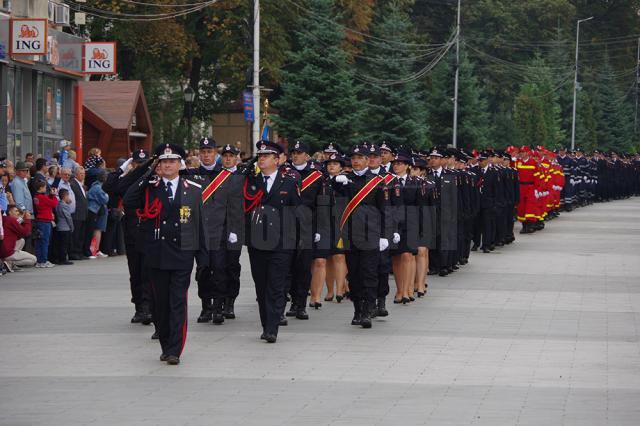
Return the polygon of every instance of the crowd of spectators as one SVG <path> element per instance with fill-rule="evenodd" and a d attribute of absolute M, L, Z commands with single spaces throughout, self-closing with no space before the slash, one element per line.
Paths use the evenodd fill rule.
<path fill-rule="evenodd" d="M 109 196 L 102 188 L 108 172 L 100 150 L 96 148 L 90 150 L 83 165 L 79 164 L 70 142 L 62 140 L 60 144 L 60 150 L 49 159 L 37 157 L 30 153 L 15 163 L 7 159 L 0 159 L 0 249 L 1 273 L 14 272 L 26 267 L 49 268 L 59 265 L 71 265 L 75 261 L 101 258 L 124 253 L 124 245 L 119 222 L 123 211 L 117 200 L 110 200 Z"/>

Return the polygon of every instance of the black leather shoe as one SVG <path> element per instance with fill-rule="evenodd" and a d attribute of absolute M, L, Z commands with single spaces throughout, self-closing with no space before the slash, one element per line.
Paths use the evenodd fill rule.
<path fill-rule="evenodd" d="M 131 323 L 142 323 L 144 316 L 143 312 L 139 311 L 136 311 L 134 315 L 131 319 Z"/>
<path fill-rule="evenodd" d="M 425 296 L 425 292 L 417 292 L 418 299 L 419 298 L 423 297 Z"/>
<path fill-rule="evenodd" d="M 260 337 L 261 340 L 266 340 L 266 335 L 267 337 L 266 333 L 263 332 Z"/>
<path fill-rule="evenodd" d="M 200 323 L 207 323 L 212 321 L 212 316 L 213 316 L 211 311 L 207 309 L 208 310 L 202 310 L 200 315 L 197 319 L 197 322 Z"/>
<path fill-rule="evenodd" d="M 223 324 L 224 322 L 225 317 L 223 315 L 223 299 L 221 298 L 217 298 L 219 299 L 214 299 L 212 306 L 212 323 L 218 325 Z"/>
<path fill-rule="evenodd" d="M 318 302 L 311 302 L 310 304 L 309 302 L 309 307 L 315 308 L 316 310 L 322 307 L 322 303 Z"/>
<path fill-rule="evenodd" d="M 279 323 L 279 326 L 288 326 L 288 321 L 286 317 L 282 316 Z"/>
<path fill-rule="evenodd" d="M 456 265 L 455 265 L 453 266 L 452 267 L 453 270 L 457 270 L 460 268 Z"/>
<path fill-rule="evenodd" d="M 153 333 L 151 337 L 152 340 L 157 340 L 159 339 L 159 335 L 157 331 Z"/>
<path fill-rule="evenodd" d="M 165 362 L 167 361 L 169 356 L 165 354 L 162 354 L 159 359 L 161 360 L 159 361 Z"/>
<path fill-rule="evenodd" d="M 180 360 L 178 356 L 170 355 L 168 355 L 166 361 L 168 365 L 176 365 L 180 364 Z"/>
<path fill-rule="evenodd" d="M 446 269 L 442 269 L 438 274 L 439 276 L 444 277 L 448 275 L 449 273 L 450 272 Z"/>
<path fill-rule="evenodd" d="M 481 250 L 483 251 L 481 252 L 486 253 L 490 253 L 491 251 L 489 249 L 485 248 Z"/>
<path fill-rule="evenodd" d="M 288 310 L 286 313 L 286 317 L 295 317 L 298 308 L 296 304 L 294 303 L 293 302 L 290 306 L 289 312 Z"/>
<path fill-rule="evenodd" d="M 234 309 L 235 298 L 225 298 L 224 306 L 223 311 L 223 316 L 227 319 L 234 319 L 236 318 L 235 314 Z"/>
<path fill-rule="evenodd" d="M 359 313 L 355 313 L 353 318 L 351 322 L 351 325 L 361 325 L 361 316 Z"/>
<path fill-rule="evenodd" d="M 474 252 L 478 250 L 478 246 L 477 245 L 473 245 L 471 249 L 471 251 L 475 251 Z"/>
<path fill-rule="evenodd" d="M 377 316 L 382 317 L 386 317 L 389 315 L 387 310 L 386 307 L 386 302 L 385 298 L 378 298 L 377 301 Z"/>
<path fill-rule="evenodd" d="M 295 316 L 296 318 L 302 320 L 308 320 L 309 318 L 309 316 L 304 307 L 304 305 L 298 307 Z"/>
<path fill-rule="evenodd" d="M 152 322 L 153 318 L 151 313 L 145 310 L 145 311 L 142 312 L 142 319 L 141 323 L 144 325 L 150 325 Z"/>
<path fill-rule="evenodd" d="M 340 295 L 336 295 L 336 301 L 337 303 L 341 303 L 341 302 L 344 298 L 344 296 Z"/>
<path fill-rule="evenodd" d="M 272 334 L 266 334 L 264 340 L 268 343 L 276 343 L 277 337 L 276 335 Z"/>
<path fill-rule="evenodd" d="M 372 327 L 372 325 L 371 318 L 369 314 L 363 314 L 361 318 L 360 325 L 363 328 L 368 329 Z"/>

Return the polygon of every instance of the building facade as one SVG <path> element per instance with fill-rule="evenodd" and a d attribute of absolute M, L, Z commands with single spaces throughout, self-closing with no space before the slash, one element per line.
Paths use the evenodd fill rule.
<path fill-rule="evenodd" d="M 81 137 L 76 129 L 81 128 L 81 105 L 78 101 L 78 82 L 83 80 L 82 63 L 83 39 L 62 31 L 69 23 L 69 10 L 61 0 L 0 0 L 0 94 L 7 94 L 0 104 L 0 156 L 14 160 L 23 159 L 28 152 L 48 159 L 58 150 L 60 140 L 65 139 L 77 142 Z M 46 53 L 42 55 L 10 54 L 10 45 L 18 30 L 15 25 L 24 27 L 23 31 L 46 44 Z M 41 19 L 46 28 L 43 35 L 40 27 L 31 29 L 31 23 L 26 21 L 14 21 L 12 30 L 11 19 Z"/>

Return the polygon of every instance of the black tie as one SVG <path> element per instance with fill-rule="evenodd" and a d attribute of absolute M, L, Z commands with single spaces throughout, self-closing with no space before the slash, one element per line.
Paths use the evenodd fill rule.
<path fill-rule="evenodd" d="M 173 196 L 172 185 L 171 181 L 169 181 L 166 183 L 167 195 L 168 197 L 170 202 L 173 202 Z"/>
<path fill-rule="evenodd" d="M 267 193 L 269 192 L 268 183 L 268 179 L 269 181 L 270 176 L 264 176 L 264 181 L 265 189 Z"/>

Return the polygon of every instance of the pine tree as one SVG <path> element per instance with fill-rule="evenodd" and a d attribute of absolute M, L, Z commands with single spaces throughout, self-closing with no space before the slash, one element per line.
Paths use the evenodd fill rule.
<path fill-rule="evenodd" d="M 299 31 L 296 35 L 296 47 L 289 55 L 288 62 L 293 64 L 282 72 L 282 95 L 273 105 L 279 109 L 279 115 L 273 119 L 280 134 L 290 139 L 299 139 L 309 143 L 315 150 L 327 141 L 334 141 L 347 145 L 352 144 L 355 140 L 361 119 L 361 105 L 358 99 L 353 70 L 348 63 L 348 57 L 343 48 L 345 36 L 340 26 L 333 23 L 332 9 L 334 5 L 334 0 L 310 0 L 309 5 L 310 13 L 304 18 Z"/>
<path fill-rule="evenodd" d="M 428 129 L 426 109 L 420 84 L 417 80 L 402 82 L 415 72 L 415 63 L 411 59 L 417 53 L 407 52 L 406 46 L 415 40 L 415 31 L 409 17 L 408 8 L 395 2 L 379 2 L 371 29 L 372 35 L 377 38 L 368 40 L 359 64 L 359 68 L 366 83 L 361 92 L 365 107 L 362 140 L 379 143 L 384 140 L 396 146 L 403 145 L 410 145 L 418 148 L 426 146 Z M 398 84 L 391 84 L 395 79 Z"/>
<path fill-rule="evenodd" d="M 609 60 L 609 55 L 605 52 L 602 68 L 595 75 L 596 79 L 591 86 L 586 86 L 593 91 L 593 108 L 596 125 L 597 145 L 599 149 L 626 151 L 632 148 L 632 132 L 633 118 L 628 105 L 625 101 L 626 95 L 618 88 L 614 71 Z"/>
<path fill-rule="evenodd" d="M 578 94 L 578 101 L 576 114 L 577 118 L 576 127 L 576 143 L 581 147 L 587 151 L 592 151 L 598 147 L 597 130 L 597 125 L 595 120 L 592 102 L 588 93 L 584 91 L 580 91 Z"/>
<path fill-rule="evenodd" d="M 553 73 L 544 60 L 537 56 L 532 60 L 529 73 L 526 77 L 527 82 L 522 85 L 515 104 L 517 113 L 516 124 L 518 136 L 529 144 L 533 141 L 538 145 L 542 145 L 548 148 L 556 148 L 564 143 L 564 133 L 561 127 L 561 110 L 558 100 L 558 90 L 568 83 L 566 77 L 560 82 L 554 81 Z M 526 134 L 533 131 L 537 134 Z"/>
<path fill-rule="evenodd" d="M 458 147 L 471 149 L 503 145 L 499 141 L 490 141 L 491 128 L 487 103 L 479 82 L 474 72 L 474 66 L 467 56 L 463 51 L 460 58 L 458 117 Z M 454 89 L 454 65 L 455 57 L 452 53 L 435 68 L 432 77 L 432 84 L 430 93 L 428 97 L 428 108 L 430 120 L 432 142 L 436 145 L 446 145 L 452 142 L 453 105 Z"/>

